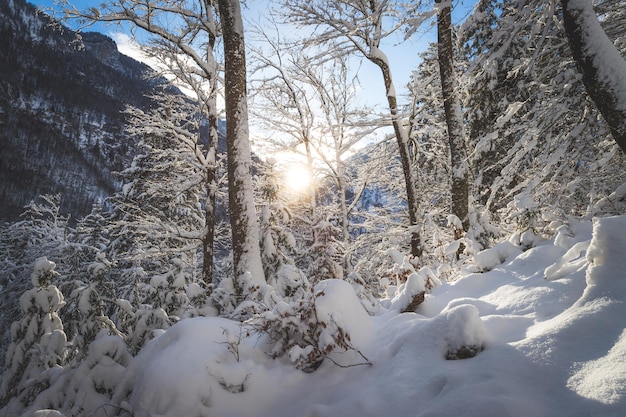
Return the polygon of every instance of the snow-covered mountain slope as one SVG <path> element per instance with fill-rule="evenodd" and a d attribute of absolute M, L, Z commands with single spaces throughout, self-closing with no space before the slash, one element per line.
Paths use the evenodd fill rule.
<path fill-rule="evenodd" d="M 376 316 L 368 316 L 348 282 L 333 280 L 322 282 L 323 292 L 315 306 L 318 317 L 345 330 L 354 349 L 333 351 L 312 374 L 296 370 L 287 358 L 273 359 L 265 353 L 269 341 L 244 324 L 220 318 L 185 319 L 152 341 L 125 368 L 119 365 L 119 339 L 103 335 L 94 346 L 95 356 L 108 357 L 110 366 L 91 369 L 90 373 L 65 370 L 31 408 L 31 412 L 49 403 L 42 399 L 79 397 L 77 392 L 67 392 L 67 387 L 87 376 L 105 386 L 117 386 L 112 405 L 98 404 L 98 393 L 83 383 L 80 397 L 93 408 L 94 415 L 106 415 L 165 416 L 209 415 L 222 417 L 403 416 L 505 417 L 582 416 L 624 417 L 626 411 L 626 260 L 626 215 L 572 223 L 559 229 L 554 237 L 522 253 L 514 254 L 488 272 L 463 274 L 457 280 L 437 286 L 415 313 L 399 313 L 382 308 Z M 485 348 L 471 359 L 445 360 L 449 349 L 472 345 Z"/>
<path fill-rule="evenodd" d="M 124 118 L 121 112 L 128 104 L 144 108 L 152 103 L 145 95 L 151 93 L 157 82 L 145 78 L 151 73 L 148 67 L 119 53 L 113 40 L 99 33 L 84 33 L 80 36 L 51 19 L 23 0 L 0 1 L 0 114 L 0 194 L 3 203 L 0 207 L 0 220 L 15 220 L 25 205 L 40 194 L 62 194 L 62 209 L 76 218 L 89 212 L 95 199 L 108 196 L 117 186 L 111 172 L 121 170 L 132 158 L 134 150 L 128 134 L 124 133 Z"/>

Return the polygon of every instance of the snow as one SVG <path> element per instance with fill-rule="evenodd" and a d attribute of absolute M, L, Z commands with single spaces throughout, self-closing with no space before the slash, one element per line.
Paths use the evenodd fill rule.
<path fill-rule="evenodd" d="M 524 251 L 508 242 L 488 251 L 489 272 L 464 273 L 452 282 L 438 282 L 415 312 L 400 313 L 393 303 L 383 304 L 375 316 L 369 315 L 348 282 L 328 279 L 315 286 L 314 310 L 318 323 L 324 323 L 318 341 L 320 347 L 334 345 L 333 332 L 342 329 L 354 350 L 337 349 L 328 354 L 320 367 L 309 374 L 296 369 L 288 356 L 304 357 L 313 351 L 313 346 L 298 346 L 282 357 L 274 358 L 267 354 L 269 339 L 251 324 L 215 317 L 185 318 L 149 342 L 127 366 L 111 401 L 136 416 L 177 416 L 210 415 L 225 417 L 354 416 L 506 416 L 510 417 L 581 416 L 623 417 L 626 413 L 626 286 L 626 215 L 575 222 L 558 228 L 552 240 L 535 241 L 535 246 Z M 91 355 L 116 357 L 123 349 L 115 337 L 97 339 Z M 411 294 L 423 290 L 428 271 L 412 271 L 401 290 Z M 102 384 L 109 386 L 124 361 L 112 360 Z M 477 356 L 465 360 L 454 354 L 464 348 L 473 348 Z M 292 308 L 283 301 L 275 306 L 276 315 Z M 388 253 L 404 262 L 399 253 Z"/>
<path fill-rule="evenodd" d="M 485 271 L 491 269 L 513 255 L 520 254 L 521 250 L 510 242 L 508 240 L 503 242 L 499 243 L 493 247 L 482 251 L 474 255 L 474 263 L 480 271 Z"/>
<path fill-rule="evenodd" d="M 615 94 L 616 104 L 616 108 L 622 111 L 626 110 L 626 61 L 620 54 L 618 50 L 608 37 L 602 28 L 595 14 L 590 0 L 570 0 L 567 7 L 572 10 L 576 10 L 585 16 L 582 20 L 587 24 L 582 28 L 585 50 L 582 52 L 586 54 L 592 53 L 594 56 L 594 65 L 598 70 L 598 77 L 601 82 L 607 84 Z"/>

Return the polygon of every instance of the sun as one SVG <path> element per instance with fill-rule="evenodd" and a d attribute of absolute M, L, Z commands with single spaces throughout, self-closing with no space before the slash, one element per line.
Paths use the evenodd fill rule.
<path fill-rule="evenodd" d="M 301 164 L 290 164 L 285 170 L 283 176 L 287 192 L 294 194 L 303 194 L 309 189 L 311 182 L 311 176 L 306 166 Z"/>

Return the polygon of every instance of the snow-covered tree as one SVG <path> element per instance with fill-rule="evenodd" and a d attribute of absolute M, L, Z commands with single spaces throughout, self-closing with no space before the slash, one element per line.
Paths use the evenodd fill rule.
<path fill-rule="evenodd" d="M 68 251 L 69 244 L 68 239 L 71 235 L 71 229 L 68 223 L 70 219 L 60 213 L 60 196 L 44 195 L 33 201 L 25 208 L 22 219 L 3 228 L 0 238 L 0 246 L 3 256 L 0 257 L 0 267 L 2 271 L 0 275 L 0 293 L 4 300 L 0 305 L 0 328 L 8 330 L 11 322 L 17 320 L 21 313 L 20 296 L 28 290 L 33 263 L 40 257 L 46 256 L 57 263 L 57 269 L 66 272 L 64 265 L 72 251 Z M 10 336 L 7 332 L 2 339 L 5 343 L 0 343 L 0 352 L 5 352 Z"/>
<path fill-rule="evenodd" d="M 102 253 L 97 253 L 93 262 L 89 262 L 86 266 L 88 274 L 83 280 L 75 279 L 71 282 L 72 291 L 67 298 L 68 307 L 72 309 L 72 313 L 65 322 L 71 343 L 71 355 L 78 361 L 84 359 L 88 352 L 90 345 L 102 330 L 111 334 L 119 334 L 115 324 L 109 317 L 115 298 L 115 285 L 110 279 L 109 272 L 112 266 Z"/>
<path fill-rule="evenodd" d="M 109 258 L 118 263 L 118 269 L 125 275 L 124 270 L 135 276 L 134 270 L 139 266 L 147 274 L 165 274 L 169 268 L 168 259 L 180 258 L 184 253 L 189 262 L 187 268 L 197 281 L 204 280 L 197 263 L 203 264 L 203 258 L 196 262 L 197 257 L 202 258 L 205 235 L 205 213 L 203 205 L 206 180 L 205 162 L 198 138 L 200 128 L 194 106 L 179 97 L 161 97 L 161 106 L 146 113 L 136 109 L 129 109 L 129 131 L 137 137 L 140 151 L 131 165 L 120 174 L 124 187 L 111 200 L 113 212 L 110 227 L 111 241 Z M 119 295 L 126 297 L 135 280 L 128 277 L 117 284 L 126 286 L 126 292 Z"/>
<path fill-rule="evenodd" d="M 260 184 L 256 187 L 259 193 L 260 211 L 261 250 L 265 275 L 268 282 L 282 298 L 300 296 L 302 292 L 309 290 L 309 283 L 303 272 L 296 267 L 294 257 L 296 250 L 296 240 L 290 228 L 291 212 L 285 205 L 280 196 L 283 192 L 280 175 L 274 161 L 270 160 L 260 164 L 258 178 Z"/>
<path fill-rule="evenodd" d="M 262 266 L 259 242 L 259 232 L 254 201 L 251 174 L 251 154 L 249 136 L 247 94 L 246 55 L 240 4 L 239 0 L 219 0 L 218 5 L 223 35 L 225 55 L 225 100 L 227 132 L 229 194 L 229 210 L 231 221 L 234 275 L 235 280 L 250 272 L 253 281 L 260 284 L 265 282 Z"/>
<path fill-rule="evenodd" d="M 304 155 L 309 177 L 309 208 L 311 218 L 315 218 L 317 202 L 315 182 L 315 148 L 312 143 L 315 139 L 316 105 L 311 96 L 310 87 L 305 72 L 313 62 L 300 48 L 290 44 L 291 41 L 281 36 L 280 28 L 274 22 L 276 37 L 271 36 L 268 31 L 261 28 L 255 28 L 258 33 L 258 46 L 252 49 L 253 72 L 260 75 L 252 80 L 253 105 L 252 113 L 260 122 L 261 127 L 269 132 L 263 146 L 270 146 L 278 152 L 286 152 Z M 275 132 L 285 133 L 284 137 Z"/>
<path fill-rule="evenodd" d="M 284 0 L 282 12 L 288 17 L 289 21 L 299 25 L 313 27 L 317 29 L 306 43 L 327 45 L 332 47 L 334 51 L 332 55 L 359 55 L 374 64 L 380 69 L 383 79 L 391 124 L 393 126 L 400 157 L 402 163 L 410 226 L 418 225 L 418 201 L 415 175 L 412 169 L 408 130 L 403 122 L 389 60 L 381 46 L 382 41 L 399 31 L 408 28 L 409 23 L 416 27 L 415 18 L 421 14 L 417 11 L 421 2 L 387 1 L 374 1 L 364 2 L 342 1 L 328 2 L 320 1 Z M 417 256 L 421 255 L 421 239 L 418 228 L 411 226 L 411 248 L 413 254 Z"/>
<path fill-rule="evenodd" d="M 339 207 L 338 216 L 341 227 L 341 239 L 344 245 L 350 241 L 350 214 L 370 176 L 370 175 L 358 179 L 360 184 L 350 181 L 346 160 L 359 142 L 376 129 L 371 127 L 370 122 L 366 115 L 371 113 L 366 109 L 355 106 L 355 92 L 358 87 L 356 77 L 351 77 L 347 61 L 344 56 L 328 62 L 318 68 L 314 68 L 308 72 L 308 78 L 319 102 L 324 124 L 319 127 L 319 142 L 316 146 L 317 152 L 324 163 L 330 179 L 332 179 Z M 350 203 L 347 194 L 349 185 L 353 189 L 355 195 Z"/>
<path fill-rule="evenodd" d="M 350 284 L 339 280 L 328 280 L 318 284 L 300 298 L 289 302 L 280 302 L 272 310 L 262 313 L 250 321 L 253 327 L 267 336 L 267 353 L 273 357 L 288 356 L 295 367 L 309 373 L 314 371 L 327 359 L 340 366 L 372 365 L 369 360 L 354 343 L 348 324 L 355 317 L 367 317 L 367 314 Z M 350 312 L 355 315 L 349 318 L 342 314 L 337 303 L 355 308 Z"/>
<path fill-rule="evenodd" d="M 535 206 L 538 221 L 535 225 L 536 233 L 555 220 L 563 220 L 569 215 L 584 212 L 590 203 L 613 192 L 624 180 L 623 164 L 623 156 L 610 137 L 608 128 L 587 96 L 570 53 L 561 19 L 556 18 L 560 12 L 558 2 L 504 3 L 500 12 L 492 8 L 475 9 L 479 19 L 470 19 L 470 23 L 484 26 L 486 31 L 476 32 L 468 22 L 463 31 L 476 37 L 468 74 L 467 116 L 470 127 L 471 163 L 475 172 L 476 201 L 481 203 L 496 222 L 500 216 L 521 232 L 525 227 L 527 210 Z M 493 26 L 487 25 L 484 18 L 501 13 Z"/>
<path fill-rule="evenodd" d="M 448 141 L 450 150 L 452 179 L 451 186 L 452 213 L 461 220 L 462 228 L 456 229 L 455 238 L 459 239 L 463 236 L 463 232 L 469 230 L 468 204 L 469 200 L 469 171 L 466 148 L 462 109 L 454 63 L 454 48 L 452 32 L 451 7 L 443 5 L 441 0 L 436 0 L 436 5 L 440 7 L 437 18 L 438 40 L 438 57 L 443 103 L 445 111 Z"/>
<path fill-rule="evenodd" d="M 303 150 L 297 148 L 303 144 L 309 175 L 315 170 L 319 177 L 325 177 L 327 181 L 311 183 L 311 206 L 316 206 L 316 194 L 320 194 L 320 209 L 313 212 L 309 224 L 336 222 L 340 227 L 339 245 L 345 247 L 351 239 L 350 215 L 372 173 L 360 177 L 352 176 L 349 167 L 349 159 L 360 141 L 377 130 L 380 125 L 372 118 L 373 110 L 356 105 L 356 93 L 359 88 L 358 81 L 350 68 L 346 57 L 326 58 L 321 62 L 314 57 L 319 51 L 312 49 L 307 51 L 295 50 L 287 44 L 283 45 L 280 39 L 272 39 L 263 31 L 265 41 L 269 44 L 271 54 L 264 54 L 264 49 L 257 51 L 262 76 L 258 83 L 259 92 L 255 97 L 262 105 L 259 116 L 265 126 L 286 133 L 287 139 L 274 135 L 271 141 L 280 151 L 298 154 Z M 319 250 L 318 240 L 314 237 L 309 242 Z M 331 276 L 338 277 L 336 267 Z M 313 226 L 314 233 L 318 228 Z"/>
<path fill-rule="evenodd" d="M 297 263 L 301 265 L 311 283 L 315 284 L 320 281 L 326 279 L 343 279 L 347 273 L 344 268 L 345 248 L 342 237 L 342 231 L 337 222 L 332 220 L 332 214 L 331 214 L 311 226 L 310 235 L 306 237 L 306 248 L 302 250 Z"/>
<path fill-rule="evenodd" d="M 164 47 L 149 49 L 154 53 L 165 54 L 164 60 L 174 59 L 178 69 L 175 73 L 179 81 L 187 82 L 189 74 L 199 77 L 201 85 L 207 88 L 202 98 L 203 111 L 209 111 L 211 146 L 217 146 L 217 111 L 215 107 L 217 92 L 217 64 L 213 49 L 218 36 L 223 35 L 225 52 L 225 98 L 226 104 L 229 201 L 235 277 L 251 272 L 252 278 L 259 283 L 264 282 L 258 239 L 258 230 L 252 190 L 250 146 L 248 132 L 246 89 L 245 53 L 240 5 L 238 1 L 202 2 L 191 2 L 176 0 L 133 0 L 129 2 L 121 0 L 102 4 L 100 8 L 91 8 L 83 11 L 70 7 L 65 9 L 66 17 L 84 19 L 90 22 L 126 22 L 147 33 L 151 45 Z M 213 168 L 215 153 L 209 149 L 206 156 L 208 164 L 207 189 L 212 192 L 215 188 L 209 171 Z M 206 218 L 211 221 L 214 203 L 210 201 L 203 206 L 208 210 Z M 219 12 L 219 25 L 216 19 L 216 5 Z M 206 253 L 203 258 L 207 259 L 211 256 Z M 210 248 L 205 244 L 205 252 Z M 207 234 L 212 230 L 208 226 Z"/>
<path fill-rule="evenodd" d="M 582 74 L 582 78 L 586 91 L 594 102 L 607 123 L 614 139 L 626 154 L 626 61 L 604 31 L 592 6 L 592 0 L 562 0 L 563 18 L 565 30 L 573 56 L 579 70 Z"/>
<path fill-rule="evenodd" d="M 11 336 L 12 342 L 7 352 L 6 359 L 6 370 L 3 374 L 0 390 L 0 405 L 3 406 L 12 401 L 8 408 L 14 411 L 18 411 L 27 405 L 45 388 L 48 381 L 41 375 L 47 370 L 58 367 L 64 364 L 67 352 L 67 341 L 58 312 L 65 304 L 63 295 L 50 281 L 58 274 L 55 270 L 55 264 L 44 257 L 40 257 L 34 263 L 31 278 L 33 288 L 23 293 L 19 300 L 23 316 L 20 320 L 15 321 L 11 326 Z"/>
<path fill-rule="evenodd" d="M 132 358 L 122 338 L 117 335 L 110 335 L 103 329 L 89 346 L 89 350 L 82 361 L 58 371 L 50 385 L 28 404 L 22 415 L 55 417 L 70 416 L 83 416 L 106 417 L 121 410 L 120 405 L 115 403 L 112 398 L 117 387 L 122 379 L 128 365 Z"/>

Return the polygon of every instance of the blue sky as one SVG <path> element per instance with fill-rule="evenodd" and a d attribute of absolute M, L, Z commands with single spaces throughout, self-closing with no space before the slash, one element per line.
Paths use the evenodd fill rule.
<path fill-rule="evenodd" d="M 419 33 L 415 34 L 412 39 L 402 43 L 390 41 L 384 46 L 384 52 L 388 55 L 397 91 L 402 96 L 404 87 L 408 83 L 411 72 L 416 68 L 419 61 L 419 53 L 425 50 L 431 42 L 436 41 L 436 30 L 435 26 L 429 28 L 427 22 Z M 366 100 L 369 104 L 379 103 L 384 106 L 386 99 L 380 71 L 375 65 L 365 61 L 360 69 L 359 77 L 363 85 L 368 91 L 368 96 Z M 453 10 L 453 17 L 455 21 L 463 20 L 471 10 L 477 0 L 455 0 Z M 96 24 L 89 29 L 102 32 L 116 39 L 115 32 L 120 32 L 122 27 L 115 25 Z M 98 7 L 104 0 L 69 0 L 73 5 L 80 9 L 91 7 Z M 258 14 L 261 5 L 264 9 L 265 0 L 248 0 L 244 13 Z M 34 4 L 43 8 L 55 7 L 59 8 L 57 0 L 29 0 Z"/>

